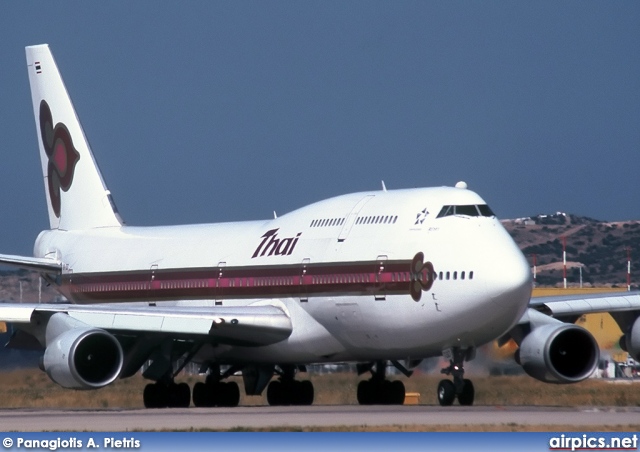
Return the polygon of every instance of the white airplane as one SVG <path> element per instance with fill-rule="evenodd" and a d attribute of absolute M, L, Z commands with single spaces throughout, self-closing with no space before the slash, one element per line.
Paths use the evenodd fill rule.
<path fill-rule="evenodd" d="M 11 323 L 15 331 L 8 345 L 15 347 L 38 346 L 45 350 L 40 365 L 53 381 L 66 388 L 94 389 L 133 375 L 143 367 L 143 376 L 154 382 L 147 385 L 142 396 L 146 407 L 213 406 L 236 406 L 240 396 L 238 384 L 224 380 L 240 370 L 247 395 L 267 394 L 269 405 L 312 404 L 315 392 L 310 381 L 294 379 L 310 363 L 356 362 L 360 373 L 371 372 L 371 378 L 359 383 L 356 396 L 361 404 L 402 404 L 405 396 L 404 384 L 386 379 L 385 370 L 389 362 L 406 374 L 425 357 L 444 356 L 450 363 L 442 372 L 453 377 L 440 382 L 437 395 L 441 405 L 472 405 L 475 396 L 472 382 L 464 377 L 464 362 L 473 359 L 477 347 L 496 339 L 513 337 L 520 346 L 517 358 L 527 373 L 543 381 L 569 383 L 586 379 L 598 365 L 599 349 L 590 332 L 553 317 L 572 318 L 586 312 L 617 310 L 625 336 L 623 342 L 636 358 L 640 350 L 640 328 L 635 324 L 640 303 L 637 295 L 542 303 L 530 308 L 531 274 L 527 261 L 484 200 L 461 182 L 452 187 L 376 191 L 343 195 L 318 202 L 273 219 L 245 222 L 162 227 L 125 226 L 103 180 L 48 45 L 26 47 L 27 63 L 51 229 L 41 232 L 35 241 L 34 257 L 0 255 L 0 263 L 37 271 L 71 302 L 67 304 L 0 304 L 0 320 Z M 173 378 L 191 361 L 208 372 L 205 383 L 176 384 Z"/>

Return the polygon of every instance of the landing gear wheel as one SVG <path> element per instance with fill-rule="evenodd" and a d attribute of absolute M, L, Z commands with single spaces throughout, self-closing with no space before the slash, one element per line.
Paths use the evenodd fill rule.
<path fill-rule="evenodd" d="M 206 384 L 202 382 L 198 382 L 194 385 L 192 394 L 193 404 L 197 407 L 208 407 L 212 406 L 209 393 Z"/>
<path fill-rule="evenodd" d="M 371 405 L 375 404 L 386 405 L 403 405 L 405 396 L 405 387 L 402 381 L 376 380 L 363 380 L 359 382 L 357 389 L 357 400 L 360 405 Z"/>
<path fill-rule="evenodd" d="M 167 392 L 167 387 L 160 383 L 151 383 L 146 385 L 143 394 L 143 400 L 145 408 L 165 408 L 168 406 L 169 398 Z"/>
<path fill-rule="evenodd" d="M 157 393 L 155 384 L 147 384 L 144 389 L 143 394 L 143 401 L 145 408 L 158 408 L 156 398 L 157 400 L 156 391 Z"/>
<path fill-rule="evenodd" d="M 389 390 L 389 394 L 390 404 L 396 405 L 400 405 L 404 404 L 405 394 L 406 393 L 404 384 L 400 380 L 396 380 L 390 383 Z"/>
<path fill-rule="evenodd" d="M 240 391 L 237 382 L 209 382 L 207 383 L 199 382 L 194 385 L 193 392 L 193 402 L 196 407 L 234 407 L 238 406 L 240 399 Z"/>
<path fill-rule="evenodd" d="M 267 390 L 267 401 L 270 406 L 277 406 L 284 405 L 284 394 L 283 385 L 280 381 L 276 380 L 269 383 Z"/>
<path fill-rule="evenodd" d="M 312 405 L 314 397 L 314 388 L 312 382 L 308 380 L 301 381 L 291 380 L 276 380 L 271 382 L 267 388 L 267 401 L 271 406 L 294 405 Z"/>
<path fill-rule="evenodd" d="M 172 383 L 166 386 L 156 383 L 160 392 L 165 394 L 166 406 L 173 408 L 187 408 L 190 404 L 191 395 L 189 386 L 185 383 L 176 384 Z"/>
<path fill-rule="evenodd" d="M 473 405 L 474 398 L 475 392 L 474 387 L 472 381 L 468 379 L 464 379 L 463 384 L 462 391 L 457 395 L 458 399 L 460 405 L 464 406 L 468 406 Z"/>
<path fill-rule="evenodd" d="M 240 392 L 238 384 L 235 382 L 228 382 L 226 383 L 219 383 L 217 386 L 220 393 L 220 400 L 218 406 L 230 407 L 234 407 L 238 406 L 240 398 Z"/>
<path fill-rule="evenodd" d="M 314 396 L 314 388 L 312 383 L 308 380 L 304 380 L 300 382 L 298 398 L 301 405 L 306 405 L 308 406 L 313 404 Z"/>
<path fill-rule="evenodd" d="M 441 406 L 451 406 L 455 399 L 456 395 L 456 391 L 455 386 L 452 381 L 448 380 L 441 380 L 438 386 L 438 390 L 437 394 L 438 396 L 438 400 Z"/>
<path fill-rule="evenodd" d="M 372 383 L 368 380 L 363 380 L 359 382 L 357 389 L 357 400 L 360 405 L 369 405 L 373 404 Z"/>

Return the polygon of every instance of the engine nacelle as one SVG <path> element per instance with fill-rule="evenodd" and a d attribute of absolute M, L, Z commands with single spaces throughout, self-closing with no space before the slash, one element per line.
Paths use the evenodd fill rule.
<path fill-rule="evenodd" d="M 518 353 L 519 362 L 527 374 L 541 381 L 549 383 L 573 383 L 581 381 L 589 377 L 597 367 L 599 360 L 599 348 L 593 336 L 585 329 L 573 324 L 553 323 L 537 327 L 522 340 Z"/>
<path fill-rule="evenodd" d="M 123 365 L 123 351 L 118 341 L 114 336 L 103 330 L 95 328 L 73 328 L 58 335 L 46 348 L 42 363 L 43 368 L 54 382 L 65 388 L 84 389 L 96 389 L 112 383 L 119 375 Z"/>
<path fill-rule="evenodd" d="M 624 335 L 621 339 L 620 344 L 623 350 L 628 352 L 634 360 L 639 361 L 640 359 L 640 317 L 635 320 L 633 325 L 629 333 Z"/>

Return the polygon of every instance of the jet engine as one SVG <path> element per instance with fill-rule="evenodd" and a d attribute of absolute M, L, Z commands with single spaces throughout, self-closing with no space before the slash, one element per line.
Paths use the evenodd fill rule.
<path fill-rule="evenodd" d="M 521 364 L 527 374 L 541 381 L 549 383 L 573 383 L 581 381 L 589 377 L 597 367 L 599 360 L 599 348 L 593 336 L 585 329 L 574 324 L 552 323 L 534 328 L 522 341 L 516 356 L 517 362 Z"/>
<path fill-rule="evenodd" d="M 620 345 L 623 350 L 628 352 L 634 360 L 639 361 L 640 359 L 640 316 L 634 322 L 631 328 L 627 334 L 623 335 L 620 340 Z"/>
<path fill-rule="evenodd" d="M 114 336 L 103 330 L 89 327 L 90 328 L 74 328 L 61 333 L 47 345 L 42 362 L 42 367 L 53 381 L 65 388 L 84 389 L 96 389 L 109 384 L 117 378 L 123 366 L 123 351 L 118 341 Z"/>

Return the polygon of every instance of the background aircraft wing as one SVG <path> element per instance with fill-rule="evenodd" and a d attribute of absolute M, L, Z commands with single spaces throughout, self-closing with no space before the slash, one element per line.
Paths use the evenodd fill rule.
<path fill-rule="evenodd" d="M 618 293 L 585 295 L 561 296 L 544 297 L 532 299 L 530 307 L 545 314 L 558 318 L 569 316 L 579 316 L 583 314 L 606 312 L 610 313 L 640 310 L 640 292 L 616 292 Z"/>

